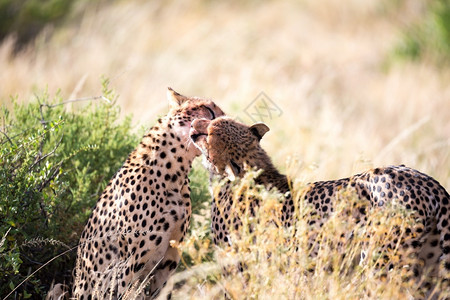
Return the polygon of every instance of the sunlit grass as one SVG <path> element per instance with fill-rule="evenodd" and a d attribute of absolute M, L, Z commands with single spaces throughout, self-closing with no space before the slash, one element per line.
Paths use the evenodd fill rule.
<path fill-rule="evenodd" d="M 424 292 L 420 288 L 421 283 L 406 279 L 412 272 L 410 267 L 417 262 L 399 244 L 391 250 L 384 246 L 396 236 L 407 236 L 405 231 L 414 221 L 413 214 L 394 202 L 383 208 L 370 208 L 367 221 L 371 226 L 356 223 L 355 211 L 368 204 L 356 198 L 356 193 L 350 189 L 343 189 L 336 197 L 335 213 L 330 216 L 323 226 L 319 228 L 308 224 L 315 217 L 311 215 L 312 208 L 304 203 L 301 197 L 305 188 L 297 187 L 293 191 L 297 209 L 295 226 L 287 229 L 281 226 L 280 216 L 282 196 L 274 192 L 269 192 L 254 185 L 248 177 L 236 184 L 235 197 L 244 196 L 239 211 L 247 212 L 242 215 L 243 227 L 237 231 L 231 230 L 231 246 L 223 245 L 219 247 L 212 245 L 208 236 L 207 222 L 195 228 L 190 236 L 180 247 L 193 263 L 173 277 L 176 287 L 172 295 L 176 299 L 221 299 L 225 295 L 232 299 L 404 299 L 422 297 Z M 254 215 L 249 214 L 246 207 L 254 196 L 264 201 Z M 311 241 L 317 250 L 317 256 L 313 251 L 310 245 Z M 394 268 L 387 268 L 390 263 L 394 264 Z M 429 279 L 425 273 L 422 280 Z M 243 270 L 238 270 L 240 265 L 244 266 Z"/>

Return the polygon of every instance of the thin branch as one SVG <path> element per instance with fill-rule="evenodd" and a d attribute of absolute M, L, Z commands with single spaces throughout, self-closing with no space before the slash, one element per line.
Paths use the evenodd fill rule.
<path fill-rule="evenodd" d="M 67 250 L 54 257 L 41 266 L 36 270 L 28 276 L 20 283 L 7 295 L 2 299 L 5 300 L 11 295 L 23 284 L 27 281 L 39 271 L 50 263 L 54 260 L 64 255 L 77 248 L 79 246 L 77 245 Z"/>
<path fill-rule="evenodd" d="M 49 105 L 51 104 L 44 103 L 40 103 L 40 107 L 39 108 L 41 116 L 41 118 L 40 122 L 44 125 L 48 123 L 48 121 L 44 120 L 42 108 L 44 107 L 51 108 L 63 105 L 70 103 L 77 102 L 86 101 L 97 100 L 102 99 L 109 103 L 111 103 L 111 101 L 104 96 L 102 94 L 101 96 L 85 97 L 74 99 L 64 101 L 60 103 Z"/>
<path fill-rule="evenodd" d="M 2 131 L 0 128 L 0 131 L 7 139 L 12 146 L 16 146 L 15 145 L 12 141 L 10 137 L 6 134 L 5 118 L 3 115 L 2 120 Z M 2 144 L 6 142 L 6 141 L 2 143 Z"/>
<path fill-rule="evenodd" d="M 17 137 L 30 130 L 32 129 L 30 128 L 28 128 L 19 133 L 14 135 L 15 136 L 11 136 L 10 139 L 12 140 Z M 2 145 L 7 142 L 9 141 L 6 141 L 8 140 L 4 141 L 1 143 L 0 144 L 1 145 Z"/>
<path fill-rule="evenodd" d="M 55 166 L 54 170 L 50 176 L 42 183 L 38 189 L 39 192 L 43 192 L 42 191 L 50 182 L 52 180 L 56 177 L 62 164 L 62 161 Z M 48 225 L 48 215 L 45 209 L 45 206 L 41 198 L 41 200 L 39 203 L 42 216 L 45 218 L 45 223 L 47 227 Z"/>
<path fill-rule="evenodd" d="M 34 264 L 36 264 L 42 266 L 43 264 L 43 263 L 36 261 L 33 260 L 27 256 L 22 253 L 21 252 L 21 256 L 22 256 L 30 262 Z"/>
<path fill-rule="evenodd" d="M 61 143 L 63 138 L 63 135 L 62 135 L 56 146 L 53 149 L 53 150 L 43 156 L 38 156 L 32 166 L 30 166 L 29 171 L 30 171 L 37 165 L 42 161 L 48 157 L 54 154 L 57 149 Z"/>
<path fill-rule="evenodd" d="M 48 121 L 45 121 L 42 109 L 43 105 L 44 104 L 40 104 L 39 109 L 41 117 L 40 122 L 43 126 L 45 131 Z M 45 135 L 42 135 L 39 147 L 38 157 L 37 155 L 36 161 L 40 159 L 38 158 L 42 156 L 43 148 L 45 137 Z M 38 97 L 38 102 L 40 102 L 39 99 Z"/>
<path fill-rule="evenodd" d="M 10 138 L 4 131 L 0 130 L 0 134 L 1 132 L 6 138 L 8 142 L 9 140 L 9 142 L 12 146 L 16 146 L 12 141 Z"/>
<path fill-rule="evenodd" d="M 51 175 L 42 183 L 38 189 L 39 192 L 43 192 L 41 191 L 47 186 L 50 181 L 54 179 L 59 171 L 60 166 L 61 168 L 62 162 L 61 162 L 54 166 L 56 167 Z"/>
<path fill-rule="evenodd" d="M 103 96 L 85 97 L 75 99 L 67 100 L 60 103 L 55 104 L 51 105 L 43 103 L 39 106 L 45 106 L 49 108 L 52 108 L 58 106 L 64 105 L 69 103 L 85 101 L 96 100 L 102 99 L 108 102 L 109 103 L 111 103 L 111 101 L 102 95 Z"/>
<path fill-rule="evenodd" d="M 7 236 L 11 229 L 11 226 L 7 231 L 2 238 L 0 242 L 0 248 L 1 248 L 6 240 L 6 236 Z"/>
<path fill-rule="evenodd" d="M 58 106 L 64 105 L 69 103 L 76 102 L 102 99 L 109 103 L 111 103 L 111 101 L 102 95 L 102 96 L 85 97 L 64 101 L 60 103 L 54 104 L 52 105 L 44 103 L 40 103 L 40 113 L 41 117 L 39 121 L 43 125 L 45 125 L 49 122 L 44 119 L 42 108 L 43 107 L 52 108 Z M 1 145 L 7 142 L 9 142 L 11 145 L 16 146 L 12 140 L 12 138 L 14 138 L 31 129 L 27 129 L 17 134 L 11 138 L 7 135 L 4 131 L 0 130 L 0 134 L 1 133 L 5 136 L 7 140 L 1 143 L 0 144 Z"/>

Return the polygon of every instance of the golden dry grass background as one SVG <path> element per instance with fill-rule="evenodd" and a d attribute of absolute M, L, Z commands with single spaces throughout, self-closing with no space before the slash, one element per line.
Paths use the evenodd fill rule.
<path fill-rule="evenodd" d="M 264 120 L 272 130 L 263 138 L 263 144 L 277 165 L 299 179 L 307 181 L 344 177 L 371 167 L 402 163 L 432 175 L 449 190 L 450 186 L 450 71 L 427 62 L 397 62 L 390 59 L 393 50 L 400 41 L 403 30 L 423 14 L 423 1 L 345 1 L 330 0 L 316 1 L 232 1 L 226 2 L 197 0 L 188 2 L 176 1 L 118 1 L 83 12 L 81 20 L 72 21 L 61 28 L 45 30 L 25 52 L 13 57 L 11 39 L 0 45 L 0 100 L 7 104 L 10 95 L 17 95 L 22 102 L 31 99 L 35 90 L 47 88 L 52 96 L 59 88 L 64 99 L 99 95 L 101 90 L 99 77 L 103 75 L 111 79 L 111 85 L 120 95 L 119 102 L 124 114 L 133 113 L 135 124 L 150 126 L 158 115 L 166 112 L 165 91 L 168 85 L 183 94 L 211 97 L 229 114 L 240 118 L 247 123 L 252 122 L 244 110 L 261 91 L 280 107 L 283 115 Z M 290 156 L 297 163 L 287 162 Z"/>

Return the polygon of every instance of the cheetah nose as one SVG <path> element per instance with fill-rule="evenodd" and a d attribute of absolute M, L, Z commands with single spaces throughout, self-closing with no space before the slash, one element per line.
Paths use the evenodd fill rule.
<path fill-rule="evenodd" d="M 190 137 L 194 143 L 197 142 L 198 138 L 204 134 L 202 134 L 200 133 L 193 128 L 191 128 L 190 133 Z"/>
<path fill-rule="evenodd" d="M 199 137 L 203 135 L 207 136 L 205 135 L 207 134 L 204 134 L 196 130 L 195 128 L 191 127 L 189 134 L 190 137 L 193 142 L 196 143 Z"/>
<path fill-rule="evenodd" d="M 191 128 L 195 129 L 196 131 L 200 133 L 207 134 L 207 128 L 211 121 L 212 120 L 204 119 L 197 119 L 191 122 Z"/>
<path fill-rule="evenodd" d="M 195 142 L 196 142 L 200 136 L 205 135 L 206 137 L 207 133 L 207 127 L 210 121 L 211 120 L 203 119 L 196 119 L 191 123 L 190 136 L 194 143 Z"/>

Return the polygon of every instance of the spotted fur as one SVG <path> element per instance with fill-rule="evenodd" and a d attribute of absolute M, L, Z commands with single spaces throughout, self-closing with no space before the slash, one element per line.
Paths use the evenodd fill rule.
<path fill-rule="evenodd" d="M 77 299 L 114 299 L 120 299 L 129 291 L 145 281 L 148 287 L 147 291 L 151 298 L 155 297 L 166 282 L 170 274 L 174 272 L 180 259 L 178 251 L 173 245 L 183 240 L 189 225 L 191 206 L 188 175 L 192 160 L 201 153 L 190 141 L 188 135 L 191 122 L 197 118 L 213 119 L 222 115 L 222 110 L 209 100 L 185 97 L 168 88 L 168 97 L 170 109 L 168 114 L 157 122 L 143 138 L 139 145 L 129 156 L 122 167 L 111 180 L 98 201 L 81 236 L 78 251 L 76 268 L 74 272 L 73 296 Z"/>
<path fill-rule="evenodd" d="M 432 177 L 402 165 L 377 168 L 344 179 L 316 182 L 308 185 L 303 199 L 314 207 L 312 214 L 319 216 L 312 219 L 310 225 L 316 224 L 320 227 L 333 211 L 337 192 L 343 188 L 354 187 L 360 199 L 368 201 L 369 206 L 381 207 L 395 199 L 406 208 L 413 211 L 416 224 L 411 228 L 406 229 L 409 238 L 405 239 L 403 245 L 423 262 L 422 267 L 413 271 L 417 277 L 425 270 L 429 270 L 431 275 L 437 276 L 440 270 L 441 276 L 450 277 L 450 197 L 446 190 Z M 256 179 L 256 183 L 263 184 L 267 189 L 276 188 L 286 196 L 283 205 L 282 220 L 287 227 L 294 223 L 293 217 L 295 208 L 286 176 L 279 173 L 264 150 L 260 146 L 259 141 L 269 129 L 264 123 L 247 126 L 226 117 L 210 120 L 198 119 L 192 123 L 191 138 L 204 155 L 211 172 L 224 178 L 242 177 L 246 166 L 264 170 Z M 240 224 L 239 216 L 232 212 L 231 181 L 220 190 L 217 199 L 212 200 L 212 227 L 213 239 L 216 244 L 229 243 L 229 228 L 239 228 Z M 364 226 L 367 210 L 362 208 L 358 213 L 360 221 Z M 394 236 L 391 244 L 385 246 L 393 248 L 398 241 Z M 250 205 L 259 205 L 256 200 Z"/>

